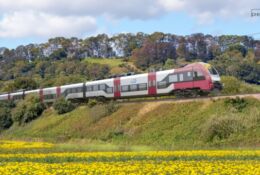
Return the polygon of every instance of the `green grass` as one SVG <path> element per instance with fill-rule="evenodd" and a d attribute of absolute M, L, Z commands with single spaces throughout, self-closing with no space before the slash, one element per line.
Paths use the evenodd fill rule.
<path fill-rule="evenodd" d="M 92 108 L 85 106 L 81 106 L 69 113 L 62 115 L 58 115 L 51 109 L 46 110 L 40 118 L 24 126 L 14 126 L 1 134 L 1 138 L 6 139 L 17 139 L 42 140 L 67 144 L 61 145 L 65 150 L 78 144 L 79 149 L 84 147 L 87 150 L 138 150 L 183 149 L 199 149 L 203 148 L 207 149 L 238 148 L 236 147 L 249 148 L 256 148 L 260 143 L 260 101 L 255 99 L 247 98 L 245 104 L 240 104 L 240 101 L 234 103 L 226 100 L 178 103 L 170 102 L 156 102 L 129 104 L 122 104 L 117 112 L 107 116 L 104 115 L 106 109 L 106 105 L 98 105 Z M 232 121 L 235 121 L 237 125 L 233 126 Z M 226 123 L 231 122 L 231 127 Z"/>
<path fill-rule="evenodd" d="M 117 59 L 113 58 L 115 59 L 109 58 L 87 58 L 84 60 L 82 61 L 85 62 L 95 64 L 93 63 L 100 64 L 105 64 L 111 67 L 111 68 L 118 67 L 119 65 L 124 63 L 122 59 Z"/>

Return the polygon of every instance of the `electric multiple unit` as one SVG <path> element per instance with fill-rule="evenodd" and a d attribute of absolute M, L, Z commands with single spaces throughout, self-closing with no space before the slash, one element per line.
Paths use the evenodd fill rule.
<path fill-rule="evenodd" d="M 57 98 L 62 96 L 67 99 L 85 99 L 101 97 L 104 98 L 111 99 L 128 98 L 135 97 L 158 96 L 170 94 L 177 92 L 194 91 L 205 92 L 209 92 L 215 89 L 221 89 L 222 86 L 219 74 L 210 64 L 200 62 L 198 63 L 193 63 L 181 68 L 147 73 L 107 79 L 75 84 L 40 89 L 10 93 L 0 95 L 0 100 L 13 100 L 15 101 L 23 99 L 27 94 L 35 94 L 39 95 L 40 99 L 45 102 L 53 102 Z"/>

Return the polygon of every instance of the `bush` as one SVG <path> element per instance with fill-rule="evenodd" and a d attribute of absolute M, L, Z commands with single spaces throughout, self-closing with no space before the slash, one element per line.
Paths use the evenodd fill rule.
<path fill-rule="evenodd" d="M 5 107 L 0 107 L 0 131 L 6 129 L 7 129 L 12 125 L 13 121 L 12 121 L 10 109 L 9 109 Z"/>
<path fill-rule="evenodd" d="M 222 92 L 225 94 L 236 94 L 240 92 L 240 90 L 241 82 L 237 79 L 234 77 L 228 76 L 225 76 L 221 77 L 221 79 L 222 83 L 223 81 L 224 87 Z"/>
<path fill-rule="evenodd" d="M 229 98 L 224 100 L 226 101 L 224 101 L 227 106 L 230 106 L 230 104 L 232 108 L 233 108 L 238 112 L 242 112 L 242 110 L 246 107 L 248 103 L 246 99 L 237 97 L 235 98 Z"/>
<path fill-rule="evenodd" d="M 74 106 L 72 102 L 67 100 L 63 97 L 62 97 L 60 98 L 59 98 L 54 102 L 53 107 L 57 112 L 59 114 L 63 114 L 71 111 L 75 109 L 75 104 Z"/>
<path fill-rule="evenodd" d="M 224 117 L 213 116 L 204 126 L 203 135 L 206 140 L 206 141 L 210 141 L 227 139 L 231 134 L 241 131 L 244 127 L 237 117 L 235 116 L 222 116 Z"/>
<path fill-rule="evenodd" d="M 221 80 L 224 85 L 224 87 L 222 91 L 223 94 L 232 94 L 247 93 L 251 93 L 259 91 L 252 86 L 246 83 L 241 81 L 234 77 L 230 76 L 223 76 L 222 75 Z"/>
<path fill-rule="evenodd" d="M 91 106 L 90 112 L 91 113 L 89 113 L 91 117 L 93 122 L 99 121 L 101 119 L 112 114 L 118 110 L 119 108 L 119 107 L 115 102 L 111 101 L 110 102 L 106 104 L 102 104 L 96 105 L 92 107 Z"/>
<path fill-rule="evenodd" d="M 98 101 L 95 99 L 89 99 L 88 104 L 87 103 L 88 107 L 90 107 L 91 108 L 98 104 Z"/>
<path fill-rule="evenodd" d="M 106 106 L 106 114 L 109 115 L 115 112 L 119 109 L 119 105 L 114 102 L 115 101 L 110 101 Z"/>
<path fill-rule="evenodd" d="M 17 105 L 12 112 L 12 118 L 14 122 L 18 122 L 19 124 L 19 125 L 27 123 L 35 119 L 41 115 L 45 108 L 45 107 L 44 103 L 41 102 L 38 96 L 31 95 L 27 95 L 29 96 L 26 96 L 25 100 L 20 101 Z"/>

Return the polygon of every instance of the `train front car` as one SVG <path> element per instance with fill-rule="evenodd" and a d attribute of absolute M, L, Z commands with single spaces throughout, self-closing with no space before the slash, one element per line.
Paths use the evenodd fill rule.
<path fill-rule="evenodd" d="M 205 92 L 206 94 L 209 92 L 217 90 L 218 91 L 222 90 L 223 85 L 222 87 L 221 79 L 218 72 L 217 71 L 213 66 L 207 63 L 201 62 L 197 62 L 199 63 L 193 63 L 188 65 L 183 68 L 186 69 L 192 69 L 193 75 L 193 83 L 192 87 L 201 91 L 201 92 Z"/>
<path fill-rule="evenodd" d="M 210 83 L 212 84 L 212 88 L 209 90 L 219 90 L 219 91 L 223 89 L 223 85 L 222 85 L 220 76 L 217 70 L 211 65 L 207 63 L 200 62 L 199 64 L 204 65 L 202 66 L 206 69 L 206 73 L 208 77 L 209 76 Z"/>
<path fill-rule="evenodd" d="M 217 70 L 212 66 L 209 64 L 207 64 L 207 68 L 209 72 L 213 85 L 214 89 L 221 90 L 223 89 L 223 84 L 221 83 L 221 79 L 219 74 Z"/>

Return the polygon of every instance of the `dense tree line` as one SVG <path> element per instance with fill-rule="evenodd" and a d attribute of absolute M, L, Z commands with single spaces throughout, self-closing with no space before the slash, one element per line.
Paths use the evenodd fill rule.
<path fill-rule="evenodd" d="M 38 59 L 34 61 L 21 60 L 9 62 L 4 64 L 0 66 L 3 73 L 0 74 L 0 88 L 2 92 L 13 91 L 21 89 L 33 89 L 41 87 L 47 87 L 57 85 L 62 85 L 70 83 L 75 83 L 100 78 L 104 78 L 108 75 L 110 68 L 106 65 L 85 63 L 78 60 L 72 60 L 67 58 L 62 60 L 42 59 Z"/>

